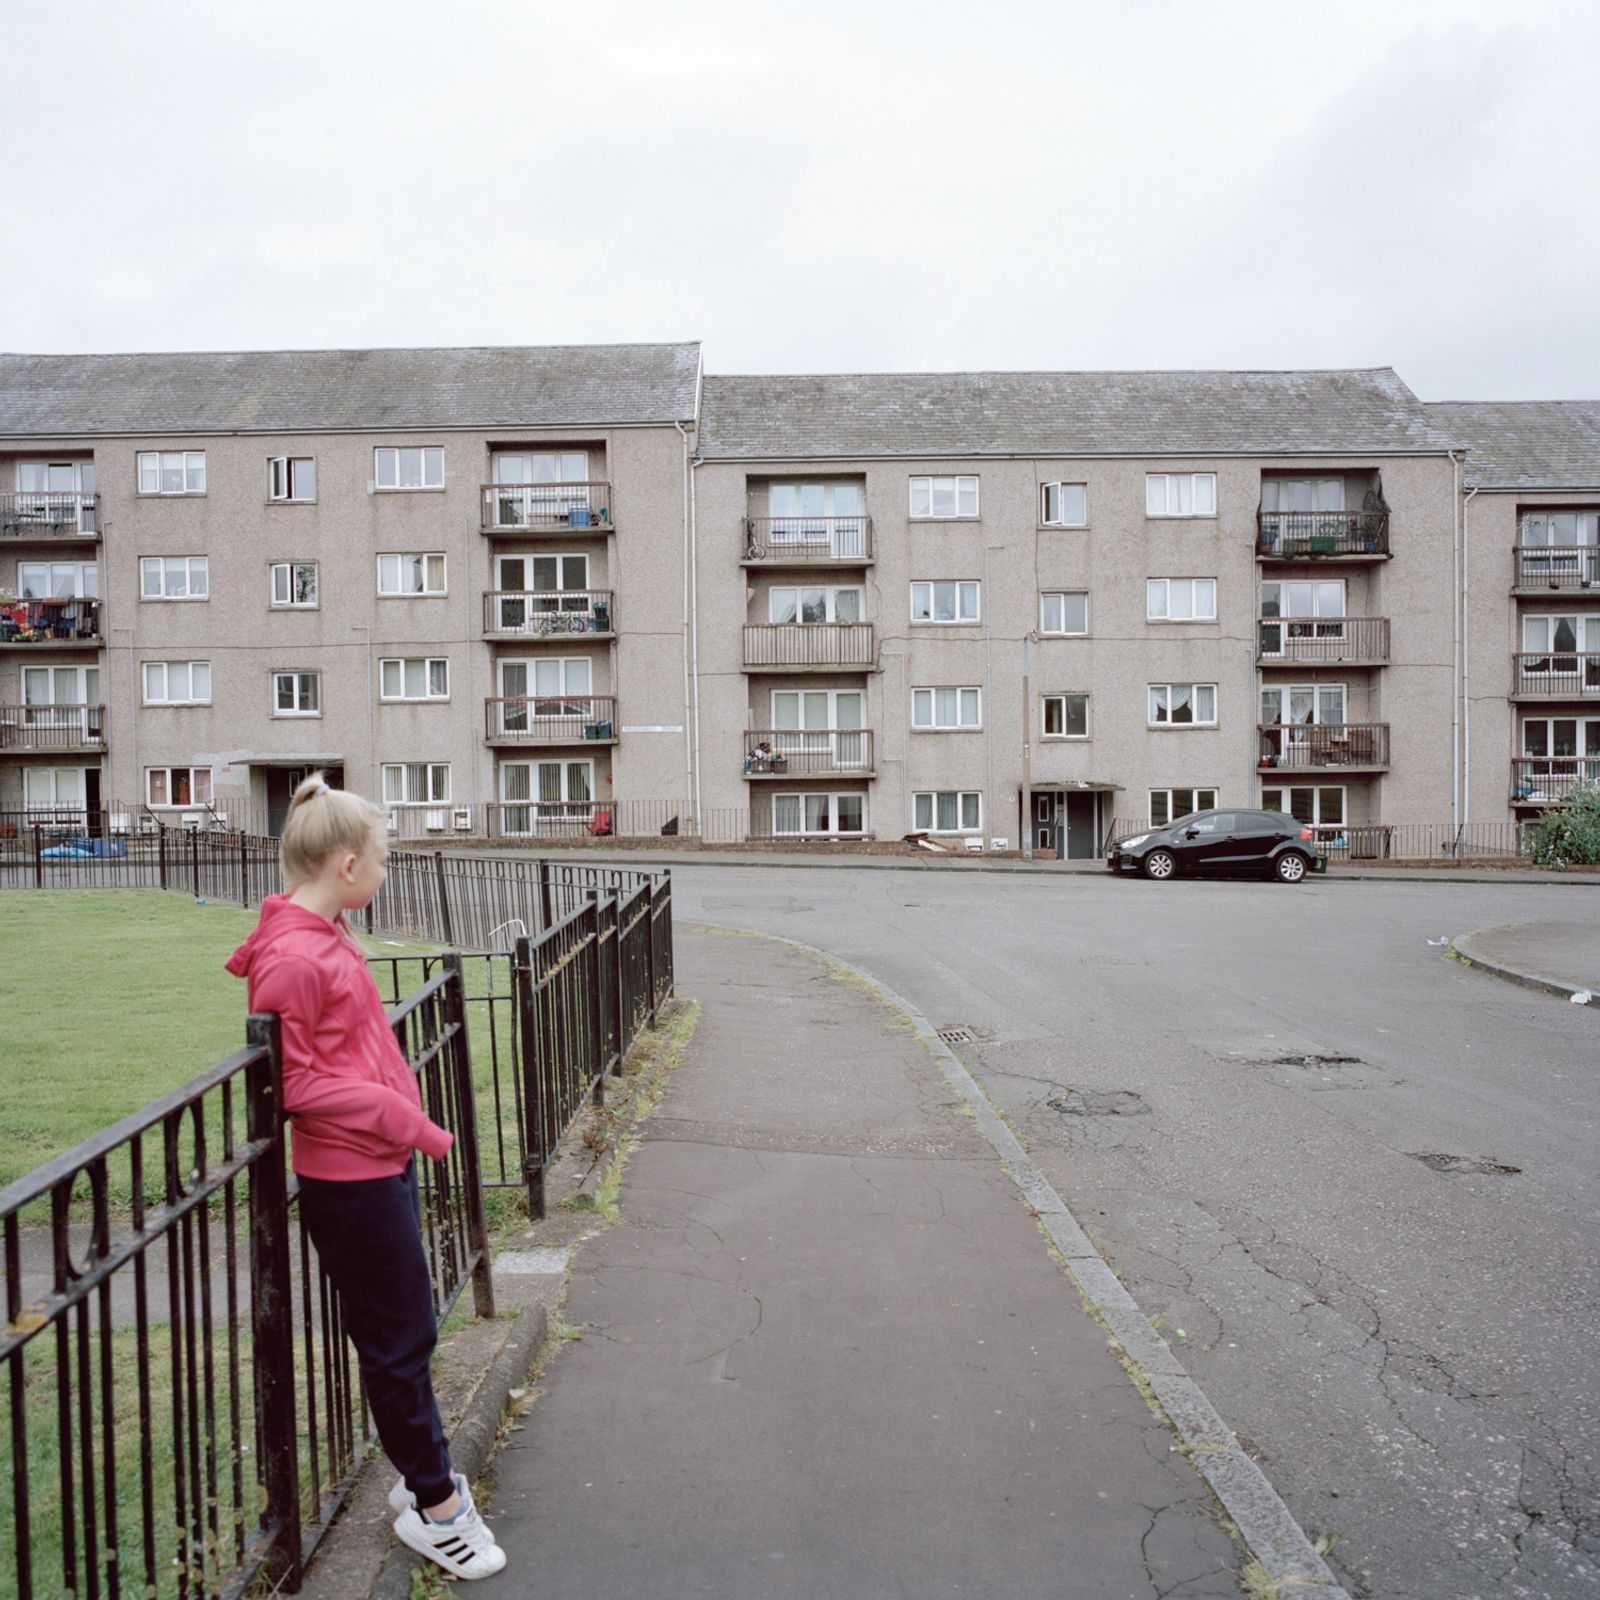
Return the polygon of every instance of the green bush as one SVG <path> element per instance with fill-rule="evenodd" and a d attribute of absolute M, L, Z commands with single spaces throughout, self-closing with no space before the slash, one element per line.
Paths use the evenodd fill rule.
<path fill-rule="evenodd" d="M 1545 810 L 1529 830 L 1532 857 L 1538 864 L 1561 867 L 1576 865 L 1600 865 L 1600 784 L 1583 784 L 1574 790 L 1569 801 L 1562 808 Z"/>

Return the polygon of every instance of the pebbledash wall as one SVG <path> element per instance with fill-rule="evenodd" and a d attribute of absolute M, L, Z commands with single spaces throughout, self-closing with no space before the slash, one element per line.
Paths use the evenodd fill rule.
<path fill-rule="evenodd" d="M 1529 739 L 1600 740 L 1600 673 L 1518 674 L 1525 617 L 1557 610 L 1512 581 L 1529 513 L 1600 508 L 1600 404 L 1425 406 L 1392 371 L 703 378 L 696 344 L 515 349 L 0 359 L 0 592 L 97 590 L 98 607 L 0 605 L 0 809 L 174 800 L 192 768 L 209 774 L 212 806 L 266 817 L 299 771 L 322 764 L 376 796 L 403 766 L 405 832 L 470 816 L 473 831 L 583 831 L 597 811 L 659 823 L 734 816 L 752 834 L 896 836 L 921 826 L 1018 844 L 1026 741 L 1035 843 L 1089 854 L 1113 822 L 1144 823 L 1163 805 L 1291 803 L 1329 828 L 1506 821 L 1530 814 Z M 203 492 L 140 493 L 140 452 L 205 452 Z M 206 557 L 206 598 L 141 598 L 142 559 Z M 442 594 L 379 595 L 379 556 L 444 556 Z M 202 661 L 210 672 L 202 704 L 152 704 L 145 663 Z M 442 450 L 442 484 L 385 488 L 378 451 Z M 396 700 L 387 661 L 448 662 L 445 694 Z M 1214 721 L 1154 720 L 1155 685 L 1201 685 Z M 316 563 L 315 606 L 274 606 L 272 567 Z M 315 460 L 314 499 L 272 500 L 272 460 Z M 91 467 L 95 514 L 68 527 L 41 484 L 84 495 Z M 1558 592 L 1580 632 L 1600 617 L 1600 585 Z M 313 710 L 278 705 L 282 673 L 315 675 Z M 1215 617 L 1159 619 L 1152 582 L 1179 608 L 1215 596 Z M 1048 484 L 1065 484 L 1080 519 L 1045 521 Z M 1170 514 L 1152 514 L 1150 479 L 1181 475 Z M 913 616 L 954 599 L 962 585 L 951 621 Z M 961 726 L 918 727 L 935 704 Z M 1273 515 L 1304 503 L 1324 518 Z"/>

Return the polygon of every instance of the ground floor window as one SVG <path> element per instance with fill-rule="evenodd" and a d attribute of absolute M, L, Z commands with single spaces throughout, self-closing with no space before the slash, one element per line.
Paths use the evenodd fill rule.
<path fill-rule="evenodd" d="M 1345 788 L 1337 786 L 1264 786 L 1262 790 L 1262 805 L 1264 809 L 1288 813 L 1302 824 L 1316 826 L 1343 827 L 1347 820 Z"/>
<path fill-rule="evenodd" d="M 451 792 L 449 763 L 405 763 L 401 764 L 385 764 L 382 768 L 383 799 L 386 806 L 449 803 Z"/>
<path fill-rule="evenodd" d="M 981 833 L 981 794 L 977 791 L 936 791 L 914 793 L 914 829 L 919 832 L 954 833 Z"/>
<path fill-rule="evenodd" d="M 212 798 L 212 773 L 210 767 L 155 767 L 146 769 L 147 793 L 147 805 L 154 806 L 210 805 Z"/>
<path fill-rule="evenodd" d="M 1149 790 L 1149 819 L 1152 826 L 1161 827 L 1183 816 L 1199 811 L 1215 808 L 1218 802 L 1217 788 L 1164 788 Z"/>
<path fill-rule="evenodd" d="M 87 769 L 72 767 L 24 767 L 23 772 L 24 809 L 35 810 L 83 809 L 85 803 Z"/>
<path fill-rule="evenodd" d="M 594 818 L 594 766 L 591 760 L 550 760 L 544 761 L 505 762 L 500 768 L 501 830 L 507 834 L 530 833 L 565 824 L 587 827 Z"/>
<path fill-rule="evenodd" d="M 865 794 L 858 792 L 840 793 L 805 793 L 777 794 L 773 796 L 773 834 L 783 836 L 862 834 L 865 830 Z"/>

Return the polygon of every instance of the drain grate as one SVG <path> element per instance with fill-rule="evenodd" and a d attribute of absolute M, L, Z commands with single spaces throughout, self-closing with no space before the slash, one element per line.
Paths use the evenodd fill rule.
<path fill-rule="evenodd" d="M 1467 1157 L 1441 1153 L 1411 1153 L 1412 1157 L 1431 1169 L 1441 1173 L 1492 1176 L 1519 1175 L 1522 1169 L 1518 1167 L 1499 1163 L 1483 1158 Z"/>
<path fill-rule="evenodd" d="M 971 1028 L 959 1024 L 940 1028 L 936 1030 L 939 1038 L 945 1042 L 951 1044 L 975 1042 L 975 1036 Z"/>

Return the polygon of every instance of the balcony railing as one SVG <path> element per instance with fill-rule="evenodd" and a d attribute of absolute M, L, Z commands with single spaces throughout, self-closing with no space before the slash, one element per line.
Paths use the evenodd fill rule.
<path fill-rule="evenodd" d="M 481 486 L 481 525 L 484 531 L 542 530 L 546 531 L 584 529 L 609 532 L 612 524 L 610 483 L 601 481 L 576 481 L 530 484 L 493 484 Z"/>
<path fill-rule="evenodd" d="M 103 750 L 105 746 L 105 708 L 101 705 L 72 705 L 33 704 L 24 706 L 0 706 L 0 751 L 9 752 L 87 750 Z"/>
<path fill-rule="evenodd" d="M 1584 589 L 1600 589 L 1600 547 L 1585 545 L 1581 546 L 1519 546 L 1514 549 L 1514 587 L 1521 588 L 1561 590 Z"/>
<path fill-rule="evenodd" d="M 616 739 L 616 697 L 584 694 L 580 695 L 539 695 L 489 698 L 486 702 L 486 737 L 491 741 L 534 745 L 573 744 L 589 742 L 613 743 Z"/>
<path fill-rule="evenodd" d="M 1333 768 L 1377 768 L 1389 765 L 1389 724 L 1378 723 L 1299 723 L 1291 724 L 1259 725 L 1259 765 L 1264 769 L 1303 770 Z"/>
<path fill-rule="evenodd" d="M 98 497 L 96 493 L 60 492 L 0 493 L 0 538 L 35 539 L 49 540 L 96 536 L 98 532 Z"/>
<path fill-rule="evenodd" d="M 787 779 L 832 776 L 867 776 L 873 771 L 873 731 L 864 729 L 818 730 L 790 730 L 753 730 L 745 732 L 744 776 L 759 779 Z"/>
<path fill-rule="evenodd" d="M 1600 696 L 1600 652 L 1564 652 L 1554 651 L 1537 653 L 1527 652 L 1514 655 L 1514 693 L 1519 696 L 1558 699 L 1573 699 Z"/>
<path fill-rule="evenodd" d="M 785 623 L 745 625 L 743 632 L 745 668 L 749 669 L 816 668 L 871 669 L 876 661 L 873 623 Z"/>
<path fill-rule="evenodd" d="M 1583 785 L 1600 786 L 1600 755 L 1514 758 L 1512 762 L 1511 797 L 1514 804 L 1558 804 L 1570 799 L 1574 791 Z"/>
<path fill-rule="evenodd" d="M 744 518 L 743 531 L 745 561 L 778 564 L 825 562 L 862 563 L 872 559 L 871 519 L 864 515 Z"/>
<path fill-rule="evenodd" d="M 615 615 L 612 591 L 565 590 L 546 592 L 516 591 L 487 591 L 483 597 L 483 630 L 488 635 L 526 639 L 550 638 L 569 643 L 578 638 L 615 634 Z"/>
<path fill-rule="evenodd" d="M 1274 617 L 1258 619 L 1258 660 L 1265 665 L 1386 663 L 1389 657 L 1389 618 L 1320 618 Z"/>
<path fill-rule="evenodd" d="M 0 603 L 0 645 L 28 645 L 70 643 L 98 643 L 102 636 L 101 602 L 94 598 L 55 598 Z"/>
<path fill-rule="evenodd" d="M 1291 560 L 1357 556 L 1382 557 L 1389 555 L 1389 512 L 1381 511 L 1259 512 L 1258 519 L 1257 556 L 1277 560 Z"/>

